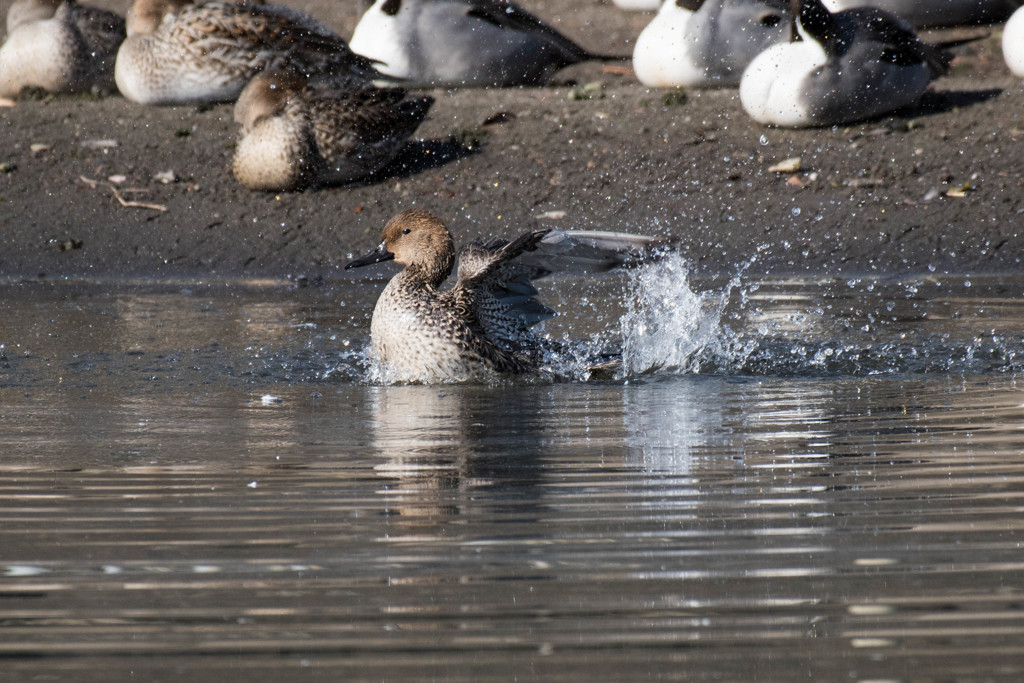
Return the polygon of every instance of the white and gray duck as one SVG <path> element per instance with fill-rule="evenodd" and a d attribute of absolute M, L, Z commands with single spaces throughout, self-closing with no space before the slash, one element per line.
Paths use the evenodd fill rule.
<path fill-rule="evenodd" d="M 789 0 L 665 0 L 660 10 L 638 37 L 633 55 L 633 67 L 639 82 L 650 87 L 734 87 L 738 85 L 744 69 L 755 56 L 772 45 L 789 40 L 792 23 L 789 14 Z"/>
<path fill-rule="evenodd" d="M 897 15 L 919 28 L 983 24 L 1004 21 L 1022 4 L 1022 0 L 824 0 L 826 7 L 833 12 L 866 6 L 879 8 Z"/>
<path fill-rule="evenodd" d="M 508 0 L 375 0 L 363 14 L 349 43 L 355 52 L 372 60 L 381 72 L 401 81 L 404 85 L 498 87 L 544 84 L 557 70 L 583 61 L 621 59 L 589 52 L 535 16 Z"/>
<path fill-rule="evenodd" d="M 873 118 L 917 103 L 933 79 L 947 71 L 951 55 L 936 47 L 922 42 L 908 22 L 892 14 L 876 8 L 857 8 L 832 14 L 819 0 L 793 0 L 791 10 L 795 27 L 791 41 L 772 46 L 756 57 L 744 72 L 740 86 L 740 100 L 748 114 L 762 124 L 789 127 L 829 126 Z"/>

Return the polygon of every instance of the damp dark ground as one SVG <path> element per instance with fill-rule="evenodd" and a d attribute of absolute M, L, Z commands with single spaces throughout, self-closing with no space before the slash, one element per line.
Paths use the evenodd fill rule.
<path fill-rule="evenodd" d="M 859 274 L 924 271 L 928 264 L 948 272 L 1020 272 L 1024 221 L 1024 86 L 1002 64 L 998 27 L 927 33 L 935 41 L 989 33 L 988 37 L 958 48 L 951 75 L 936 81 L 918 106 L 875 121 L 832 129 L 792 131 L 762 128 L 745 115 L 734 90 L 670 93 L 642 88 L 628 70 L 629 63 L 585 64 L 561 72 L 549 87 L 501 90 L 432 90 L 437 103 L 413 142 L 381 177 L 362 184 L 289 194 L 257 193 L 241 187 L 231 175 L 230 162 L 238 132 L 230 106 L 147 108 L 116 97 L 24 100 L 0 113 L 0 274 L 21 278 L 122 276 L 161 277 L 333 277 L 348 256 L 374 245 L 387 218 L 413 206 L 439 213 L 460 240 L 548 226 L 620 230 L 675 237 L 692 263 L 710 273 L 730 271 L 762 247 L 758 268 L 767 273 Z M 622 12 L 597 0 L 523 3 L 593 51 L 627 55 L 650 14 Z M 293 1 L 290 5 L 307 10 L 347 37 L 354 26 L 357 2 Z M 600 83 L 593 99 L 571 99 L 574 84 Z M 167 211 L 120 206 L 113 190 L 126 200 L 161 206 Z M 799 156 L 799 172 L 775 172 L 773 165 Z M 126 1 L 107 0 L 106 5 L 124 12 Z"/>

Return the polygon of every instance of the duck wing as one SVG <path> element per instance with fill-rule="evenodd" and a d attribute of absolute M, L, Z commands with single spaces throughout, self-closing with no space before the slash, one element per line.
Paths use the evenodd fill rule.
<path fill-rule="evenodd" d="M 501 29 L 529 34 L 542 39 L 562 55 L 567 65 L 596 57 L 535 16 L 508 0 L 463 0 L 467 6 L 466 15 L 491 24 Z"/>
<path fill-rule="evenodd" d="M 859 7 L 840 13 L 855 25 L 856 41 L 872 41 L 880 46 L 880 60 L 902 66 L 913 66 L 923 63 L 927 65 L 933 78 L 947 73 L 952 57 L 947 51 L 921 41 L 910 23 L 896 15 L 874 7 Z"/>
<path fill-rule="evenodd" d="M 308 15 L 286 7 L 245 2 L 209 2 L 185 7 L 167 27 L 169 41 L 186 48 L 200 58 L 233 62 L 255 69 L 288 68 L 309 72 L 325 69 L 336 74 L 345 74 L 366 82 L 380 77 L 371 61 L 352 52 L 341 37 Z"/>
<path fill-rule="evenodd" d="M 556 315 L 553 311 L 539 302 L 535 297 L 538 293 L 530 282 L 551 272 L 516 262 L 516 258 L 525 252 L 534 250 L 548 230 L 539 230 L 527 233 L 510 242 L 498 239 L 483 243 L 477 242 L 469 243 L 461 250 L 456 284 L 448 294 L 457 308 L 465 312 L 466 318 L 478 325 L 484 336 L 505 353 L 512 355 L 531 368 L 540 362 L 541 349 L 529 327 Z"/>
<path fill-rule="evenodd" d="M 424 119 L 434 100 L 428 96 L 406 99 L 406 91 L 397 88 L 382 89 L 371 87 L 320 93 L 311 88 L 310 111 L 315 124 L 318 144 L 326 157 L 347 153 L 359 146 L 374 145 L 394 140 L 404 141 Z"/>
<path fill-rule="evenodd" d="M 601 273 L 620 267 L 632 265 L 645 261 L 672 248 L 673 243 L 665 239 L 619 232 L 587 230 L 551 230 L 541 241 L 533 252 L 524 256 L 520 261 L 524 263 L 542 268 L 548 272 Z"/>

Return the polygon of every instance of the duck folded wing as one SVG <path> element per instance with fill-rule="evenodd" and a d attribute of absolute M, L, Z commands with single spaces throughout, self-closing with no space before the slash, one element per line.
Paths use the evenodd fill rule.
<path fill-rule="evenodd" d="M 367 82 L 380 76 L 370 60 L 351 52 L 343 38 L 304 13 L 283 6 L 225 2 L 210 2 L 186 7 L 168 28 L 168 40 L 206 58 L 233 55 L 240 50 L 252 52 L 254 61 L 265 67 L 268 63 L 275 67 L 289 66 L 300 70 L 325 69 L 332 73 L 356 76 Z"/>
<path fill-rule="evenodd" d="M 863 45 L 869 41 L 877 43 L 881 52 L 880 59 L 900 66 L 910 66 L 923 63 L 927 65 L 933 78 L 946 74 L 952 58 L 951 54 L 940 48 L 921 41 L 911 24 L 905 20 L 888 12 L 872 7 L 861 7 L 846 11 L 843 16 L 847 20 L 853 23 L 858 38 Z"/>
<path fill-rule="evenodd" d="M 575 63 L 596 57 L 550 26 L 533 15 L 507 0 L 468 0 L 466 15 L 484 21 L 502 29 L 526 33 L 542 39 L 550 46 L 562 54 L 566 64 Z"/>

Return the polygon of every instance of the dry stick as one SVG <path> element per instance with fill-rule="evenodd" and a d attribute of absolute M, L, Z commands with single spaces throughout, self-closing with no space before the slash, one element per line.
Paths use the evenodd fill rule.
<path fill-rule="evenodd" d="M 125 200 L 112 183 L 102 183 L 108 186 L 111 190 L 115 199 L 124 207 L 142 208 L 165 212 L 169 209 L 164 205 Z M 92 189 L 96 189 L 100 182 L 80 175 L 78 179 Z"/>
<path fill-rule="evenodd" d="M 623 65 L 602 64 L 602 73 L 629 76 L 635 73 L 632 67 Z"/>
<path fill-rule="evenodd" d="M 125 200 L 111 183 L 110 188 L 113 193 L 114 198 L 124 207 L 132 207 L 149 209 L 164 212 L 168 210 L 166 206 L 160 204 L 156 204 Z"/>

